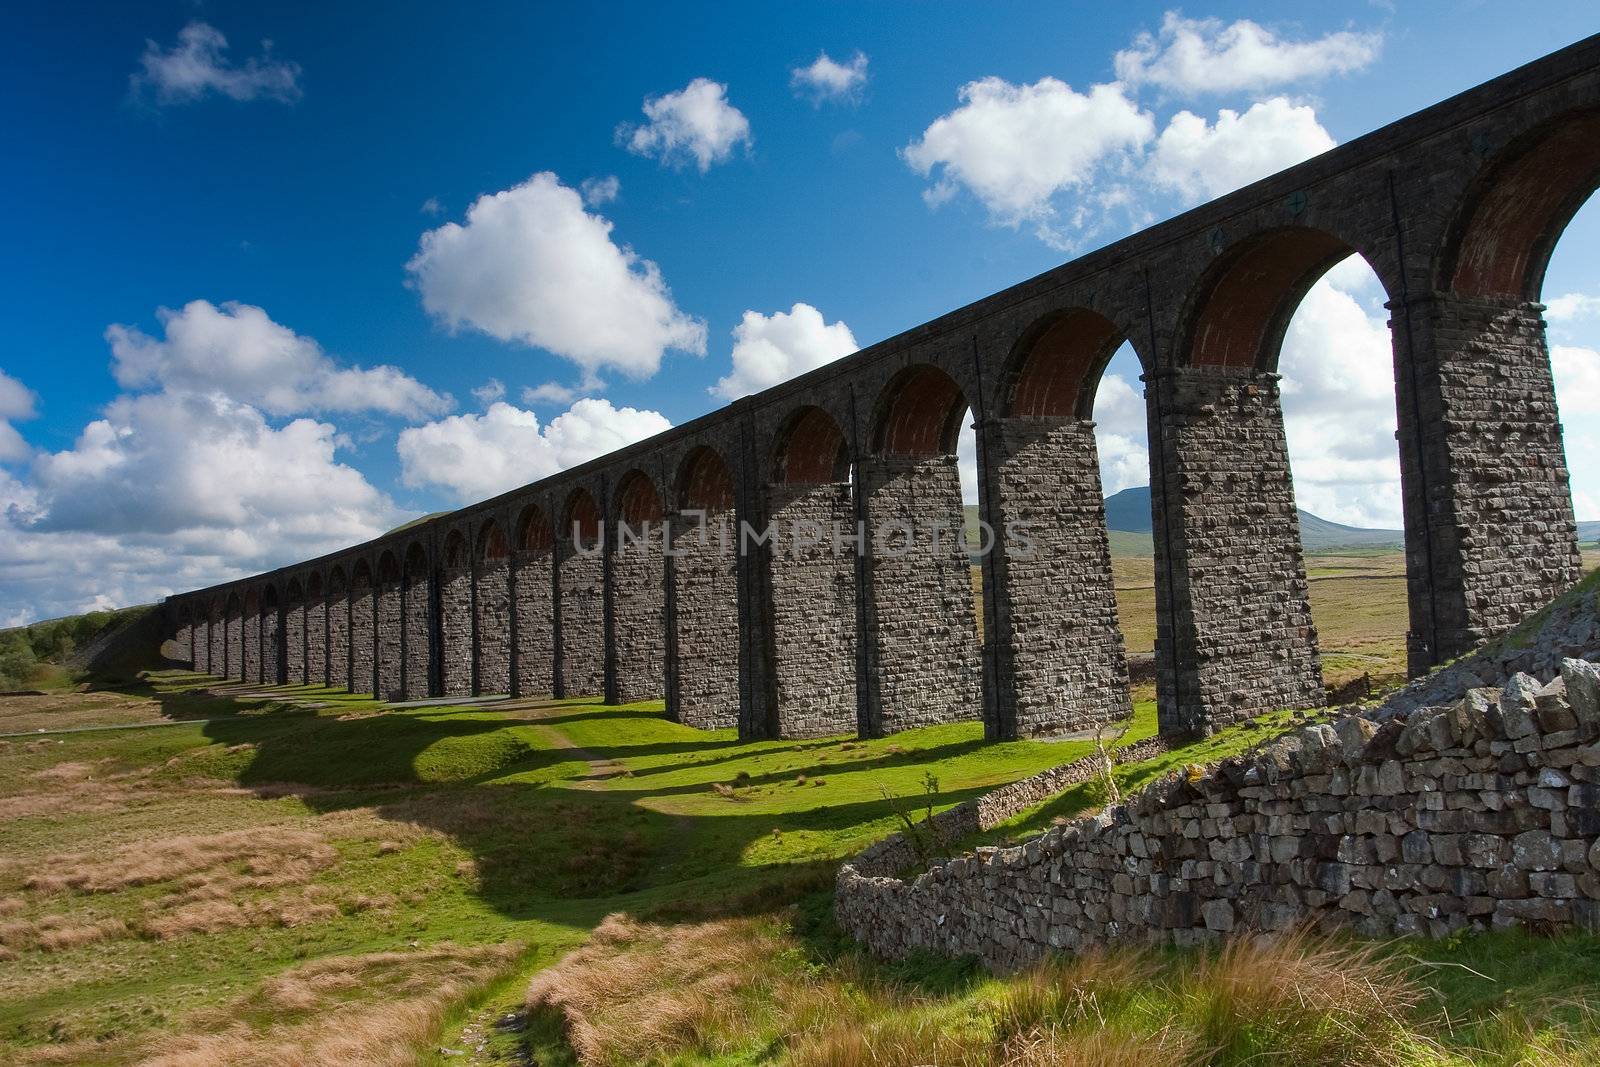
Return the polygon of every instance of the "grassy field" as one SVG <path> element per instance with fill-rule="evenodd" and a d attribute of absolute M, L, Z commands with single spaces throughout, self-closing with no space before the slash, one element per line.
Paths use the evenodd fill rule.
<path fill-rule="evenodd" d="M 1352 550 L 1344 553 L 1306 556 L 1306 565 L 1313 619 L 1317 629 L 1325 683 L 1336 687 L 1367 673 L 1378 690 L 1403 683 L 1406 669 L 1405 637 L 1408 627 L 1404 555 L 1396 552 Z M 1155 645 L 1156 615 L 1153 558 L 1144 553 L 1119 554 L 1113 544 L 1112 568 L 1120 623 L 1129 655 L 1151 654 Z M 1585 548 L 1582 559 L 1587 573 L 1600 567 L 1600 548 Z M 981 605 L 981 574 L 974 568 L 975 595 Z M 1148 697 L 1153 690 L 1137 695 Z"/>
<path fill-rule="evenodd" d="M 832 927 L 828 902 L 836 860 L 894 829 L 898 810 L 916 807 L 928 772 L 937 777 L 939 808 L 1090 750 L 1087 742 L 983 744 L 977 723 L 925 729 L 886 739 L 741 743 L 729 732 L 698 732 L 667 721 L 657 704 L 608 709 L 580 701 L 393 709 L 326 690 L 293 687 L 264 693 L 175 673 L 153 676 L 147 688 L 0 699 L 0 733 L 28 734 L 0 739 L 0 1061 L 28 1064 L 499 1063 L 583 1063 L 1121 1063 L 1149 1059 L 1024 1059 L 998 1048 L 1040 1047 L 1041 1017 L 1004 1015 L 1018 988 L 958 961 L 884 967 L 859 958 Z M 1556 1023 L 1584 1032 L 1571 1009 L 1540 1017 L 1558 991 L 1568 1005 L 1600 988 L 1600 941 L 1485 939 L 1411 949 L 1439 964 L 1392 1005 L 1408 1035 L 1472 1047 L 1513 1017 L 1540 1041 L 1564 1040 Z M 1117 1023 L 1142 1054 L 1190 1032 L 1161 1020 L 1186 1004 L 1201 958 L 1169 955 L 1144 963 L 1155 998 Z M 1210 761 L 1270 733 L 1242 728 L 1119 773 L 1128 787 L 1181 763 Z M 1097 786 L 1082 786 L 996 830 L 988 838 L 1020 837 L 1101 801 Z M 1465 981 L 1456 961 L 1486 975 L 1461 1001 L 1473 1008 L 1441 1030 L 1430 990 Z M 1127 741 L 1153 732 L 1153 706 L 1143 703 Z M 520 1010 L 534 978 L 536 1009 L 504 1028 L 495 1022 Z M 587 1046 L 584 1026 L 602 1017 L 617 1024 Z M 548 970 L 599 927 L 602 934 L 561 968 Z M 1457 1057 L 1413 1062 L 1524 1062 Z M 1005 1018 L 1023 1028 L 1001 1041 Z"/>

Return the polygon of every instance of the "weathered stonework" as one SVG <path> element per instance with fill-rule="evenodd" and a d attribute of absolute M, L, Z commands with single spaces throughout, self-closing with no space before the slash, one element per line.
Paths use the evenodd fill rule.
<path fill-rule="evenodd" d="M 469 696 L 473 694 L 473 633 L 472 586 L 470 569 L 463 567 L 442 569 L 439 579 L 439 602 L 442 661 L 443 696 Z"/>
<path fill-rule="evenodd" d="M 993 967 L 1014 970 L 1047 954 L 1119 941 L 1201 944 L 1240 930 L 1273 931 L 1312 921 L 1326 929 L 1347 926 L 1367 936 L 1428 935 L 1525 924 L 1600 927 L 1600 675 L 1597 664 L 1570 659 L 1551 684 L 1516 674 L 1502 690 L 1478 689 L 1446 708 L 1425 708 L 1382 725 L 1356 717 L 1302 730 L 1204 774 L 1171 776 L 1105 812 L 1061 826 L 1026 844 L 950 860 L 906 883 L 893 875 L 906 857 L 903 843 L 890 842 L 840 869 L 835 910 L 841 925 L 877 955 L 899 959 L 916 950 L 978 956 Z"/>
<path fill-rule="evenodd" d="M 1456 656 L 1507 629 L 1576 582 L 1582 573 L 1560 423 L 1557 414 L 1541 305 L 1512 300 L 1470 299 L 1435 294 L 1413 303 L 1409 331 L 1400 331 L 1397 347 L 1398 436 L 1405 466 L 1421 475 L 1410 482 L 1405 500 L 1411 630 L 1408 640 L 1412 672 Z"/>
<path fill-rule="evenodd" d="M 327 608 L 323 598 L 318 595 L 308 601 L 305 607 L 306 647 L 305 662 L 305 680 L 310 685 L 327 685 Z"/>
<path fill-rule="evenodd" d="M 424 568 L 419 568 L 404 577 L 401 591 L 402 602 L 404 653 L 404 698 L 408 700 L 426 699 L 433 694 L 431 681 L 433 657 L 432 652 L 433 631 L 430 619 L 430 593 L 429 582 Z"/>
<path fill-rule="evenodd" d="M 586 555 L 574 550 L 568 538 L 559 540 L 559 625 L 558 676 L 560 696 L 603 695 L 606 687 L 605 666 L 603 559 L 599 551 Z"/>
<path fill-rule="evenodd" d="M 261 656 L 261 616 L 258 610 L 248 610 L 243 619 L 242 631 L 241 662 L 242 672 L 240 676 L 241 680 L 253 683 L 263 683 Z"/>
<path fill-rule="evenodd" d="M 954 455 L 876 457 L 863 462 L 862 484 L 872 542 L 867 561 L 870 584 L 867 682 L 869 735 L 883 735 L 923 726 L 980 718 L 982 713 L 977 637 L 970 561 L 959 539 L 963 516 L 959 478 Z"/>
<path fill-rule="evenodd" d="M 293 600 L 286 609 L 284 619 L 284 636 L 286 681 L 292 684 L 302 685 L 307 683 L 306 668 L 306 632 L 304 603 L 300 600 Z"/>
<path fill-rule="evenodd" d="M 515 562 L 515 599 L 517 615 L 517 643 L 516 658 L 519 694 L 526 696 L 548 695 L 555 691 L 555 653 L 553 572 L 554 553 L 548 549 L 518 552 Z"/>
<path fill-rule="evenodd" d="M 986 560 L 985 580 L 994 586 L 985 590 L 986 633 L 993 634 L 997 721 L 989 733 L 1000 738 L 1034 737 L 1088 730 L 1127 717 L 1132 711 L 1124 644 L 1118 620 L 1093 421 L 1064 417 L 993 420 L 983 428 L 992 478 L 990 522 L 997 544 Z M 1007 529 L 1023 533 L 1014 539 Z"/>
<path fill-rule="evenodd" d="M 670 652 L 673 668 L 668 693 L 668 713 L 679 723 L 705 729 L 737 727 L 739 720 L 739 611 L 735 545 L 736 528 L 731 512 L 705 516 L 673 516 L 672 523 L 673 558 L 668 561 L 672 591 Z"/>
<path fill-rule="evenodd" d="M 626 533 L 611 541 L 611 595 L 613 604 L 615 700 L 620 703 L 659 699 L 665 695 L 666 671 L 665 579 L 658 522 L 651 522 L 643 541 L 631 541 Z"/>
<path fill-rule="evenodd" d="M 761 557 L 766 569 L 771 620 L 764 630 L 769 635 L 774 693 L 770 703 L 776 710 L 775 734 L 782 738 L 805 738 L 855 732 L 857 725 L 856 565 L 852 551 L 833 551 L 832 530 L 850 533 L 856 528 L 849 483 L 825 484 L 775 484 L 767 486 L 767 506 L 773 525 L 787 536 L 798 526 L 818 533 L 815 545 L 785 544 Z"/>
<path fill-rule="evenodd" d="M 477 616 L 477 689 L 481 694 L 506 694 L 511 692 L 510 563 L 506 557 L 481 561 L 477 567 L 475 605 Z"/>
<path fill-rule="evenodd" d="M 326 666 L 326 685 L 356 691 L 352 669 L 351 650 L 351 615 L 348 591 L 335 585 L 327 594 L 326 613 L 328 632 L 328 656 Z"/>
<path fill-rule="evenodd" d="M 403 664 L 403 622 L 401 585 L 397 574 L 393 581 L 383 583 L 378 589 L 377 600 L 376 640 L 378 659 L 378 697 L 387 700 L 404 700 Z"/>
<path fill-rule="evenodd" d="M 219 606 L 213 605 L 208 628 L 209 650 L 207 672 L 214 677 L 222 678 L 227 676 L 226 627 L 225 619 Z"/>
<path fill-rule="evenodd" d="M 1188 367 L 1151 380 L 1152 448 L 1160 451 L 1160 480 L 1153 486 L 1158 618 L 1156 665 L 1162 733 L 1203 736 L 1223 726 L 1276 709 L 1318 707 L 1325 699 L 1305 573 L 1276 375 Z"/>
<path fill-rule="evenodd" d="M 358 693 L 373 693 L 376 685 L 375 608 L 373 590 L 369 579 L 359 574 L 351 585 L 349 642 L 350 652 L 351 690 Z"/>

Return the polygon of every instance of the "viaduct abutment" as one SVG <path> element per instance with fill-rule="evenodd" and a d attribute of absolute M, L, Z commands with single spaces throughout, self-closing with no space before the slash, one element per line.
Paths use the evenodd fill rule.
<path fill-rule="evenodd" d="M 1156 672 L 1162 733 L 1200 735 L 1262 710 L 1318 704 L 1323 694 L 1283 425 L 1276 363 L 1287 323 L 1307 289 L 1338 260 L 1359 254 L 1382 282 L 1390 312 L 1406 542 L 1410 668 L 1417 674 L 1504 632 L 1579 578 L 1577 536 L 1540 300 L 1547 258 L 1569 219 L 1600 182 L 1600 36 L 1579 43 L 1303 163 L 793 380 L 574 469 L 316 560 L 166 599 L 171 632 L 196 670 L 253 683 L 317 683 L 401 699 L 492 694 L 589 696 L 617 703 L 662 698 L 678 721 L 757 737 L 889 732 L 930 723 L 981 718 L 991 739 L 1086 731 L 1128 712 L 1128 668 L 1117 617 L 1092 420 L 1095 391 L 1112 352 L 1126 342 L 1141 360 L 1150 438 L 1157 613 Z M 978 430 L 978 513 L 993 535 L 965 545 L 954 438 L 966 419 Z"/>

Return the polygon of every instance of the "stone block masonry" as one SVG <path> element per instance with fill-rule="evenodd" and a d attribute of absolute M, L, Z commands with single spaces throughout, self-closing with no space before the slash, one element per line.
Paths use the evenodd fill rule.
<path fill-rule="evenodd" d="M 552 694 L 555 690 L 555 655 L 553 565 L 555 556 L 549 549 L 519 552 L 516 558 L 515 597 L 517 646 L 516 657 L 519 694 L 527 696 Z"/>
<path fill-rule="evenodd" d="M 405 697 L 403 670 L 404 621 L 401 584 L 397 579 L 379 586 L 377 604 L 378 696 L 385 700 L 399 700 Z"/>
<path fill-rule="evenodd" d="M 558 542 L 560 554 L 559 575 L 558 696 L 602 696 L 606 688 L 603 559 L 598 551 L 586 555 L 575 550 L 566 538 Z"/>
<path fill-rule="evenodd" d="M 668 691 L 668 712 L 676 721 L 700 728 L 711 729 L 737 727 L 739 720 L 739 610 L 735 547 L 736 529 L 730 512 L 707 517 L 673 516 L 673 557 L 669 562 L 672 591 L 671 631 L 669 649 L 673 675 Z"/>
<path fill-rule="evenodd" d="M 1600 646 L 1581 659 L 1564 658 L 1554 679 L 1515 673 L 1499 688 L 1473 688 L 1445 706 L 1386 709 L 1300 730 L 1203 773 L 1182 773 L 1162 780 L 1116 807 L 1059 827 L 1018 847 L 981 849 L 905 880 L 894 876 L 915 858 L 897 834 L 840 869 L 835 911 L 842 926 L 877 955 L 897 959 L 919 950 L 978 956 L 996 969 L 1020 968 L 1053 951 L 1073 951 L 1117 941 L 1197 944 L 1240 930 L 1273 931 L 1307 923 L 1375 936 L 1428 935 L 1528 924 L 1600 928 L 1600 664 Z M 974 828 L 993 824 L 1043 798 L 1027 787 L 989 795 Z M 1570 617 L 1547 633 L 1546 649 L 1560 646 L 1574 630 Z M 1593 596 L 1579 610 L 1593 626 Z"/>
<path fill-rule="evenodd" d="M 316 559 L 169 598 L 171 625 L 223 610 L 209 665 L 237 677 L 262 678 L 259 604 L 286 604 L 295 588 L 334 592 L 393 570 L 430 576 L 429 647 L 405 634 L 403 679 L 409 693 L 425 656 L 430 687 L 457 695 L 503 687 L 497 598 L 440 589 L 440 574 L 570 538 L 572 523 L 610 543 L 603 556 L 570 563 L 571 545 L 560 545 L 549 614 L 534 602 L 545 576 L 507 584 L 514 689 L 622 699 L 669 697 L 682 717 L 726 721 L 720 641 L 736 625 L 738 730 L 746 738 L 856 730 L 870 734 L 982 715 L 987 738 L 1075 732 L 1121 709 L 1124 670 L 1104 568 L 1088 426 L 1050 420 L 1088 417 L 1110 353 L 1131 344 L 1144 372 L 1155 514 L 1158 720 L 1164 736 L 1201 735 L 1259 712 L 1318 704 L 1322 692 L 1275 377 L 1285 326 L 1311 285 L 1340 258 L 1360 254 L 1376 274 L 1392 313 L 1413 672 L 1420 673 L 1496 638 L 1578 577 L 1575 527 L 1539 301 L 1551 248 L 1600 175 L 1600 35 L 1233 192 L 728 406 L 496 497 Z M 617 521 L 654 523 L 697 500 L 759 526 L 811 508 L 853 533 L 858 519 L 917 520 L 913 559 L 739 556 L 733 597 L 702 617 L 697 585 L 613 564 Z M 985 565 L 985 632 L 991 641 L 979 664 L 953 454 L 966 411 L 980 431 L 978 503 L 991 522 L 1027 512 L 1043 525 L 1025 539 L 1050 549 L 1040 562 L 1003 543 Z M 372 596 L 361 589 L 327 673 L 362 692 L 373 686 Z M 931 547 L 929 520 L 944 523 L 948 546 Z"/>
<path fill-rule="evenodd" d="M 305 607 L 303 601 L 297 600 L 286 609 L 284 621 L 284 639 L 287 676 L 285 680 L 293 684 L 306 684 L 308 680 L 306 674 L 306 630 Z"/>
<path fill-rule="evenodd" d="M 924 726 L 979 718 L 983 711 L 970 558 L 958 539 L 964 520 L 958 472 L 953 454 L 925 457 L 884 457 L 864 461 L 862 489 L 866 499 L 869 530 L 874 531 L 869 556 L 869 651 L 867 667 L 869 735 L 881 735 Z"/>
<path fill-rule="evenodd" d="M 770 642 L 773 692 L 768 704 L 777 710 L 773 734 L 785 739 L 823 736 L 855 731 L 857 720 L 855 559 L 849 552 L 835 552 L 830 542 L 832 529 L 850 531 L 856 528 L 849 484 L 775 484 L 767 487 L 767 510 L 775 526 L 786 531 L 799 527 L 819 531 L 818 544 L 765 552 L 760 560 L 769 586 L 770 621 L 763 629 Z"/>
<path fill-rule="evenodd" d="M 305 675 L 307 684 L 318 685 L 327 685 L 327 657 L 328 653 L 327 620 L 327 607 L 322 597 L 318 596 L 307 601 L 305 608 L 306 648 Z"/>
<path fill-rule="evenodd" d="M 999 419 L 988 425 L 989 468 L 994 472 L 990 521 L 996 538 L 1008 543 L 1008 526 L 1026 532 L 1026 552 L 1007 543 L 991 556 L 986 578 L 1008 593 L 1004 598 L 986 596 L 982 609 L 995 642 L 998 723 L 990 734 L 1008 739 L 1088 730 L 1132 715 L 1124 641 L 1119 627 L 1093 422 L 1072 417 Z"/>
<path fill-rule="evenodd" d="M 1505 631 L 1578 580 L 1582 573 L 1566 464 L 1540 305 L 1514 300 L 1466 299 L 1434 294 L 1411 315 L 1415 354 L 1403 339 L 1396 359 L 1403 462 L 1427 475 L 1406 499 L 1409 600 L 1413 610 L 1409 646 L 1413 671 L 1456 656 Z"/>
<path fill-rule="evenodd" d="M 326 665 L 326 682 L 329 686 L 357 691 L 353 681 L 351 654 L 351 609 L 346 591 L 339 589 L 329 593 L 326 604 L 326 614 L 328 634 L 328 653 Z"/>
<path fill-rule="evenodd" d="M 477 689 L 480 694 L 508 694 L 511 689 L 510 561 L 506 556 L 479 562 L 476 575 L 477 649 Z"/>
<path fill-rule="evenodd" d="M 1149 393 L 1156 423 L 1152 446 L 1160 449 L 1164 481 L 1154 487 L 1158 628 L 1155 657 L 1162 733 L 1205 736 L 1220 727 L 1276 709 L 1318 707 L 1324 699 L 1276 376 L 1207 368 L 1185 368 L 1156 378 Z"/>
<path fill-rule="evenodd" d="M 375 619 L 373 590 L 368 582 L 359 579 L 351 585 L 349 643 L 351 690 L 358 693 L 373 693 L 375 684 Z"/>
<path fill-rule="evenodd" d="M 439 576 L 440 626 L 442 656 L 441 665 L 443 696 L 469 696 L 473 694 L 473 638 L 472 579 L 469 569 L 464 566 L 444 569 Z"/>
<path fill-rule="evenodd" d="M 404 699 L 411 700 L 423 699 L 431 696 L 432 636 L 429 583 L 425 573 L 408 575 L 402 580 L 401 603 L 404 648 L 405 652 L 403 681 Z"/>
<path fill-rule="evenodd" d="M 648 541 L 632 542 L 624 538 L 611 540 L 611 593 L 613 605 L 613 639 L 614 701 L 623 703 L 664 698 L 666 687 L 665 574 L 658 523 L 651 522 Z"/>

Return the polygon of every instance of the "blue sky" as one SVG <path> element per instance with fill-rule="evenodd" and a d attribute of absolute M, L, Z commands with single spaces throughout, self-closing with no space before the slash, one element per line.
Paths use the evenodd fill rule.
<path fill-rule="evenodd" d="M 372 535 L 407 517 L 484 496 L 715 407 L 736 393 L 901 331 L 1252 178 L 1365 132 L 1592 33 L 1592 4 L 1439 3 L 1323 4 L 1284 16 L 1283 4 L 1219 4 L 1171 15 L 1163 4 L 261 5 L 173 3 L 11 4 L 0 17 L 0 114 L 10 149 L 0 188 L 10 211 L 0 407 L 0 624 L 152 596 L 255 570 Z M 1297 487 L 1304 505 L 1342 521 L 1393 525 L 1398 508 L 1380 294 L 1356 265 L 1322 283 L 1292 330 L 1283 365 Z M 1577 392 L 1600 383 L 1600 211 L 1590 206 L 1567 232 L 1547 282 L 1561 396 L 1569 436 L 1595 413 Z M 1099 401 L 1107 490 L 1145 482 L 1136 370 L 1119 362 Z M 1077 158 L 1047 158 L 1014 138 L 1064 122 Z M 1572 447 L 1580 513 L 1600 519 L 1600 474 Z M 1267 154 L 1241 161 L 1223 133 L 1230 120 Z"/>

